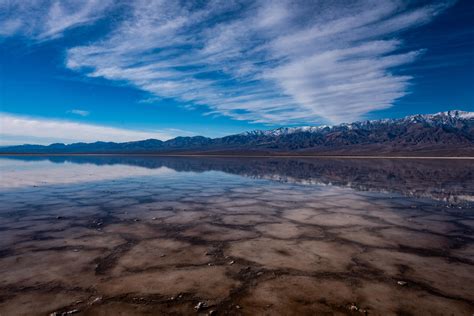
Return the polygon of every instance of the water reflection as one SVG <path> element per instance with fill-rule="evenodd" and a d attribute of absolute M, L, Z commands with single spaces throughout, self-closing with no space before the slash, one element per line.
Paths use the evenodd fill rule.
<path fill-rule="evenodd" d="M 318 159 L 302 158 L 298 159 L 276 158 L 231 158 L 167 157 L 113 156 L 15 156 L 1 159 L 3 180 L 0 186 L 4 188 L 15 186 L 78 182 L 134 176 L 157 175 L 161 173 L 180 172 L 195 172 L 218 171 L 253 178 L 259 178 L 305 185 L 318 184 L 345 186 L 362 191 L 394 192 L 408 196 L 423 197 L 447 201 L 454 204 L 474 201 L 474 160 L 396 159 Z M 27 168 L 28 164 L 34 166 L 37 172 Z M 7 160 L 17 161 L 17 163 L 6 163 Z"/>
<path fill-rule="evenodd" d="M 1 174 L 0 207 L 0 315 L 46 315 L 50 314 L 117 315 L 208 315 L 213 313 L 228 315 L 470 315 L 474 312 L 474 209 L 469 201 L 473 194 L 472 161 L 285 159 L 250 159 L 123 157 L 82 157 L 21 157 L 0 159 Z M 463 202 L 455 206 L 432 199 L 417 199 L 413 195 Z"/>

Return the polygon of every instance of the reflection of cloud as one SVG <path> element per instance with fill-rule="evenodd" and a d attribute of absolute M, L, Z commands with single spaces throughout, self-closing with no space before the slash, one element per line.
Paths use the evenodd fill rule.
<path fill-rule="evenodd" d="M 368 191 L 399 194 L 410 197 L 424 197 L 449 202 L 455 204 L 474 201 L 474 179 L 472 175 L 474 160 L 416 159 L 321 159 L 300 158 L 296 159 L 274 158 L 205 158 L 141 156 L 124 156 L 108 155 L 104 156 L 86 155 L 77 156 L 40 156 L 36 157 L 26 156 L 12 156 L 0 160 L 1 168 L 23 170 L 27 168 L 38 169 L 36 165 L 45 160 L 66 167 L 76 164 L 103 166 L 110 166 L 140 168 L 148 169 L 150 174 L 159 169 L 172 169 L 177 172 L 187 173 L 222 172 L 233 175 L 237 175 L 255 179 L 265 179 L 285 183 L 306 185 L 346 187 L 360 191 Z M 20 164 L 14 161 L 30 161 Z M 173 178 L 181 178 L 177 174 L 173 174 Z M 211 179 L 206 177 L 204 181 Z"/>
<path fill-rule="evenodd" d="M 113 127 L 80 123 L 58 120 L 25 117 L 1 113 L 0 120 L 0 137 L 2 140 L 2 145 L 22 143 L 20 139 L 24 139 L 27 143 L 32 138 L 40 141 L 43 139 L 48 141 L 40 143 L 63 142 L 77 142 L 82 141 L 86 142 L 101 141 L 112 141 L 121 142 L 139 140 L 154 138 L 164 140 L 169 139 L 177 135 L 176 131 L 163 130 L 157 131 L 140 131 Z"/>
<path fill-rule="evenodd" d="M 37 161 L 33 163 L 15 160 L 0 159 L 0 164 L 2 168 L 0 186 L 1 189 L 11 189 L 32 186 L 36 186 L 60 184 L 69 184 L 107 180 L 121 179 L 130 177 L 149 176 L 164 176 L 176 173 L 177 172 L 166 167 L 162 167 L 150 170 L 145 168 L 120 165 L 111 165 L 100 166 L 89 164 L 83 164 L 79 165 L 73 163 L 57 164 L 46 161 Z"/>

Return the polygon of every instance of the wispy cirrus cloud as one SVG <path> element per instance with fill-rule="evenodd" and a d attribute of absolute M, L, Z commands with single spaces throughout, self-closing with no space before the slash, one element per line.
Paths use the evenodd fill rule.
<path fill-rule="evenodd" d="M 386 109 L 409 92 L 410 74 L 399 75 L 397 68 L 414 62 L 424 51 L 406 51 L 403 42 L 403 33 L 431 21 L 454 2 L 446 1 L 417 4 L 409 1 L 395 0 L 321 1 L 262 0 L 256 1 L 153 1 L 137 0 L 132 2 L 120 2 L 122 16 L 115 20 L 113 29 L 103 38 L 87 44 L 68 49 L 66 64 L 69 69 L 82 72 L 90 77 L 99 77 L 122 82 L 127 82 L 157 98 L 172 98 L 191 108 L 195 106 L 207 107 L 209 115 L 225 115 L 240 120 L 272 124 L 334 122 L 357 120 L 372 111 Z M 89 0 L 73 7 L 48 2 L 48 18 L 29 23 L 13 19 L 5 22 L 5 30 L 22 30 L 38 38 L 53 38 L 69 28 L 94 21 L 110 7 L 108 2 Z"/>
<path fill-rule="evenodd" d="M 419 51 L 403 51 L 402 32 L 428 22 L 450 5 L 445 3 L 422 6 L 414 6 L 402 1 L 391 0 L 373 1 L 346 2 L 342 1 L 316 1 L 310 2 L 286 1 L 230 2 L 210 1 L 203 5 L 192 5 L 166 1 L 137 1 L 132 4 L 130 16 L 106 38 L 90 45 L 72 48 L 68 52 L 67 67 L 76 70 L 89 68 L 88 76 L 126 81 L 159 97 L 173 98 L 188 104 L 209 106 L 211 113 L 224 114 L 237 119 L 268 123 L 304 123 L 321 121 L 342 122 L 360 118 L 369 112 L 390 107 L 395 101 L 407 93 L 411 76 L 398 75 L 393 70 L 400 66 L 413 62 L 423 52 Z"/>
<path fill-rule="evenodd" d="M 64 142 L 66 143 L 79 142 L 110 141 L 121 142 L 147 139 L 154 138 L 164 140 L 180 135 L 180 131 L 176 130 L 168 130 L 144 131 L 91 124 L 79 123 L 71 121 L 37 118 L 14 115 L 6 113 L 0 113 L 0 145 L 6 145 L 26 143 L 49 144 L 55 142 Z"/>
<path fill-rule="evenodd" d="M 81 1 L 71 0 L 24 0 L 20 1 L 0 0 L 0 37 L 4 36 L 21 35 L 31 37 L 37 40 L 48 40 L 62 36 L 63 32 L 69 29 L 83 25 L 90 24 L 103 16 L 107 9 L 111 7 L 112 0 L 85 0 Z"/>
<path fill-rule="evenodd" d="M 69 113 L 77 115 L 84 117 L 89 116 L 90 114 L 90 112 L 85 110 L 75 109 L 73 109 L 69 111 Z"/>

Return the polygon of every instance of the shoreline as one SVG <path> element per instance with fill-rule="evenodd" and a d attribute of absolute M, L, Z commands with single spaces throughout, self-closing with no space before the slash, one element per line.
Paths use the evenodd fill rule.
<path fill-rule="evenodd" d="M 451 160 L 474 160 L 474 156 L 381 156 L 359 155 L 249 155 L 241 154 L 243 155 L 217 154 L 158 154 L 142 153 L 144 154 L 136 153 L 10 153 L 0 153 L 0 157 L 17 156 L 47 157 L 48 156 L 126 156 L 149 157 L 194 157 L 198 158 L 202 157 L 209 158 L 301 158 L 324 159 L 428 159 Z"/>

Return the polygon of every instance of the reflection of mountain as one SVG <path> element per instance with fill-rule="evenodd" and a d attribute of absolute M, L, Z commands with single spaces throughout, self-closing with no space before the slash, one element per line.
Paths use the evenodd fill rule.
<path fill-rule="evenodd" d="M 42 160 L 47 159 L 56 163 L 88 163 L 98 165 L 111 165 L 118 164 L 136 166 L 153 169 L 163 167 L 169 168 L 182 172 L 201 172 L 214 170 L 248 177 L 269 179 L 278 181 L 305 184 L 321 183 L 342 186 L 348 186 L 358 190 L 366 190 L 395 192 L 409 196 L 422 197 L 428 197 L 440 200 L 445 200 L 453 203 L 470 200 L 474 202 L 474 160 L 381 159 L 324 159 L 300 158 L 296 159 L 276 158 L 215 158 L 161 157 L 119 156 L 62 156 L 46 157 L 16 156 L 10 158 L 25 160 Z"/>
<path fill-rule="evenodd" d="M 474 156 L 474 112 L 450 111 L 430 115 L 414 115 L 399 119 L 376 120 L 329 126 L 318 126 L 283 128 L 267 131 L 254 131 L 212 139 L 200 136 L 190 137 L 179 137 L 165 141 L 153 139 L 122 143 L 106 142 L 63 144 L 52 144 L 48 146 L 34 145 L 13 146 L 0 148 L 1 153 L 33 153 L 56 154 L 81 153 L 130 153 L 187 154 L 198 153 L 211 155 L 213 154 L 282 155 L 375 155 L 440 156 Z"/>

